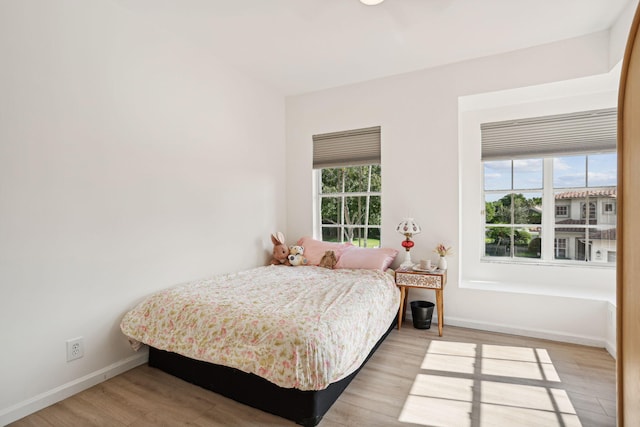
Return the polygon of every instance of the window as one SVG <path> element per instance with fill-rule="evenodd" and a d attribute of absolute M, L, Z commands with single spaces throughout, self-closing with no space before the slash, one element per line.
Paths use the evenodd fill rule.
<path fill-rule="evenodd" d="M 589 215 L 587 216 L 586 202 L 582 202 L 581 205 L 581 219 L 587 219 L 591 220 L 596 218 L 596 203 L 594 202 L 589 202 Z"/>
<path fill-rule="evenodd" d="M 616 153 L 555 157 L 553 161 L 553 188 L 556 205 L 571 202 L 580 208 L 580 217 L 557 218 L 554 225 L 556 237 L 561 237 L 567 240 L 571 260 L 582 261 L 611 262 L 608 253 L 615 250 L 616 218 L 613 207 L 617 192 L 617 157 Z M 602 215 L 598 215 L 598 205 L 604 206 L 601 210 Z M 564 259 L 568 257 L 555 255 L 555 259 Z"/>
<path fill-rule="evenodd" d="M 555 258 L 558 259 L 563 259 L 567 258 L 567 239 L 563 238 L 556 238 L 554 241 L 554 246 Z"/>
<path fill-rule="evenodd" d="M 483 195 L 484 201 L 484 260 L 495 259 L 523 260 L 529 258 L 550 261 L 554 260 L 609 263 L 615 262 L 616 232 L 615 204 L 617 189 L 617 156 L 615 152 L 616 130 L 616 109 L 608 109 L 562 115 L 482 124 Z"/>
<path fill-rule="evenodd" d="M 491 161 L 484 162 L 484 188 L 485 210 L 484 257 L 531 258 L 610 262 L 609 252 L 615 251 L 616 241 L 616 217 L 615 212 L 617 157 L 615 153 L 607 153 L 539 159 L 526 159 Z M 543 254 L 543 238 L 553 238 L 554 246 L 553 256 Z M 543 202 L 544 196 L 548 191 L 555 202 L 547 207 Z M 602 206 L 603 215 L 597 216 L 598 205 Z M 580 215 L 572 216 L 572 204 Z M 553 222 L 545 221 L 544 217 L 553 215 Z M 546 186 L 542 183 L 552 183 Z"/>
<path fill-rule="evenodd" d="M 616 207 L 615 202 L 604 202 L 603 205 L 603 214 L 615 214 L 616 212 Z"/>
<path fill-rule="evenodd" d="M 380 247 L 381 212 L 380 126 L 313 136 L 314 148 L 314 156 L 313 163 L 317 180 L 317 209 L 315 221 L 317 232 L 323 241 L 349 242 L 362 247 Z"/>
<path fill-rule="evenodd" d="M 336 168 L 326 168 L 318 170 L 319 184 L 320 232 L 323 241 L 350 242 L 357 246 L 370 247 L 378 247 L 380 243 L 381 209 L 381 165 L 367 165 Z"/>
<path fill-rule="evenodd" d="M 485 256 L 496 257 L 516 257 L 539 258 L 541 254 L 540 237 L 542 229 L 541 225 L 542 211 L 543 164 L 541 159 L 490 161 L 484 163 L 485 191 Z"/>

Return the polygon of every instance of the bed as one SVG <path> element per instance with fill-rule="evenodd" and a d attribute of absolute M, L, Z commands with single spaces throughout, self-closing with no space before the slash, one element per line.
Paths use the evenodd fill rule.
<path fill-rule="evenodd" d="M 146 343 L 150 348 L 149 365 L 238 401 L 307 426 L 315 426 L 391 330 L 397 317 L 400 295 L 390 273 L 372 269 L 327 269 L 315 266 L 294 267 L 268 266 L 175 286 L 150 296 L 125 315 L 120 327 L 135 349 Z"/>

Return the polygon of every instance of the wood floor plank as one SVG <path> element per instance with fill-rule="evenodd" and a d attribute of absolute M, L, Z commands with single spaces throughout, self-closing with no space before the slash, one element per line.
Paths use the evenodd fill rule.
<path fill-rule="evenodd" d="M 437 337 L 437 330 L 417 330 L 409 324 L 399 331 L 395 329 L 327 413 L 319 426 L 428 426 L 477 427 L 491 423 L 502 425 L 515 422 L 530 426 L 580 425 L 584 427 L 615 427 L 615 361 L 604 349 L 447 326 L 442 337 Z M 228 426 L 294 426 L 292 422 L 247 406 L 188 383 L 148 366 L 141 366 L 13 423 L 11 427 L 90 426 L 132 426 L 136 427 L 185 425 L 205 427 Z M 501 389 L 532 398 L 522 399 L 511 396 L 500 401 Z"/>

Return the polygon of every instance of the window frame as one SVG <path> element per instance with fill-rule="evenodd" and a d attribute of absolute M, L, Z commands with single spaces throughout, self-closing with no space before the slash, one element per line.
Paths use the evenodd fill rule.
<path fill-rule="evenodd" d="M 567 257 L 568 245 L 568 238 L 564 237 L 554 237 L 554 258 L 557 259 L 566 259 Z M 559 256 L 560 251 L 564 251 L 564 256 L 562 257 Z"/>
<path fill-rule="evenodd" d="M 570 204 L 556 204 L 555 207 L 555 217 L 558 218 L 569 218 L 570 216 Z M 565 209 L 565 213 L 559 214 L 558 211 L 559 208 L 563 208 Z"/>
<path fill-rule="evenodd" d="M 580 219 L 588 220 L 597 219 L 597 202 L 586 200 L 587 201 L 580 202 Z M 589 204 L 588 219 L 587 216 L 586 204 L 589 203 Z"/>
<path fill-rule="evenodd" d="M 591 253 L 592 239 L 590 235 L 598 230 L 600 226 L 609 224 L 598 224 L 598 200 L 591 201 L 588 192 L 618 186 L 589 186 L 588 179 L 588 167 L 585 171 L 585 187 L 567 188 L 555 188 L 553 180 L 553 160 L 563 156 L 559 154 L 554 157 L 542 157 L 543 165 L 542 171 L 543 177 L 542 189 L 524 189 L 485 190 L 485 163 L 496 160 L 481 161 L 481 195 L 483 202 L 481 210 L 483 226 L 480 233 L 483 239 L 482 250 L 479 262 L 496 262 L 516 264 L 525 264 L 530 263 L 554 265 L 563 264 L 578 266 L 584 265 L 586 261 L 592 261 L 596 258 Z M 542 220 L 540 225 L 541 251 L 539 258 L 515 257 L 514 248 L 514 238 L 512 233 L 509 254 L 505 256 L 487 256 L 485 239 L 487 227 L 510 227 L 514 229 L 521 227 L 529 227 L 535 224 L 514 224 L 512 215 L 512 224 L 491 224 L 486 222 L 486 194 L 501 193 L 517 194 L 537 192 L 542 190 Z M 558 226 L 556 219 L 566 217 L 556 215 L 555 193 L 559 192 L 583 190 L 586 192 L 585 200 L 580 201 L 580 218 L 586 222 L 584 224 Z M 565 251 L 566 258 L 558 258 L 556 248 L 558 238 L 556 228 L 567 228 L 584 229 L 585 233 L 584 237 L 574 237 L 578 240 L 584 240 L 584 260 L 571 257 L 571 252 L 567 244 Z M 587 163 L 589 156 L 615 153 L 615 150 L 596 153 L 571 154 L 585 157 Z M 607 260 L 599 260 L 596 264 L 605 267 L 615 268 L 615 262 L 607 261 L 611 257 L 607 256 Z M 514 161 L 519 159 L 501 159 L 511 161 L 511 183 L 513 188 Z M 571 208 L 571 203 L 559 205 L 567 207 L 567 218 L 570 218 Z M 586 213 L 585 205 L 589 203 L 589 219 L 585 219 Z M 533 160 L 541 157 L 534 157 L 526 160 Z M 615 204 L 615 201 L 602 203 L 608 203 Z"/>
<path fill-rule="evenodd" d="M 382 178 L 382 169 L 380 163 L 369 163 L 371 164 L 332 167 L 320 168 L 314 169 L 315 179 L 315 196 L 316 206 L 314 218 L 314 229 L 317 237 L 322 241 L 324 234 L 322 229 L 340 229 L 337 233 L 340 237 L 339 243 L 347 242 L 345 228 L 361 229 L 365 232 L 363 237 L 364 247 L 368 247 L 369 230 L 373 229 L 377 229 L 380 237 L 378 246 L 382 246 L 382 215 L 380 219 L 380 224 L 369 224 L 371 200 L 372 197 L 379 197 L 380 203 L 380 208 L 382 208 L 382 188 L 378 191 L 371 191 L 372 175 L 372 170 L 374 166 L 378 166 L 380 171 L 380 181 Z M 343 174 L 343 179 L 341 185 L 341 191 L 330 193 L 323 193 L 322 178 L 322 171 L 326 169 L 348 168 L 369 167 L 366 191 L 361 191 L 351 192 L 345 191 L 346 184 L 345 182 L 346 174 Z M 363 224 L 347 224 L 345 221 L 345 204 L 347 197 L 364 197 L 366 202 Z M 339 223 L 333 224 L 327 224 L 323 223 L 322 212 L 322 201 L 326 198 L 339 198 L 340 202 L 340 219 Z"/>
<path fill-rule="evenodd" d="M 603 202 L 602 205 L 602 214 L 605 215 L 617 215 L 616 203 L 615 201 L 612 201 L 608 202 Z M 611 206 L 611 210 L 607 210 L 607 206 Z"/>
<path fill-rule="evenodd" d="M 541 187 L 532 186 L 519 188 L 515 188 L 516 164 L 520 159 L 503 159 L 498 162 L 503 162 L 508 161 L 510 164 L 510 188 L 498 189 L 485 189 L 485 164 L 493 160 L 483 161 L 482 188 L 482 196 L 485 203 L 482 209 L 484 221 L 484 249 L 482 258 L 510 260 L 528 258 L 537 260 L 541 257 L 518 256 L 518 252 L 523 253 L 529 253 L 529 251 L 518 251 L 518 245 L 516 241 L 516 236 L 519 230 L 530 228 L 537 228 L 537 232 L 540 238 L 542 237 L 543 223 L 528 223 L 530 224 L 516 222 L 516 206 L 515 199 L 516 195 L 538 193 L 542 202 L 544 185 L 544 181 L 540 180 Z M 488 223 L 486 220 L 486 205 L 487 195 L 495 195 L 506 194 L 501 199 L 509 195 L 511 199 L 509 204 L 510 214 L 510 223 Z M 488 228 L 499 228 L 510 229 L 508 247 L 505 248 L 505 256 L 487 256 L 486 239 Z M 541 178 L 544 178 L 545 163 L 541 162 Z M 528 160 L 540 160 L 538 159 L 525 159 Z"/>

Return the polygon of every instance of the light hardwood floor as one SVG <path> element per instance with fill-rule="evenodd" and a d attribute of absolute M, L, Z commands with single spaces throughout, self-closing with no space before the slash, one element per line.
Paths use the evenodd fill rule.
<path fill-rule="evenodd" d="M 450 426 L 454 427 L 515 426 L 615 426 L 615 363 L 612 357 L 603 349 L 446 326 L 443 337 L 437 337 L 437 328 L 426 330 L 413 329 L 410 321 L 400 331 L 394 330 L 328 412 L 319 426 Z M 141 366 L 16 422 L 11 427 L 38 426 L 170 426 L 178 425 L 205 426 L 294 426 L 292 422 L 240 404 L 149 367 Z"/>

